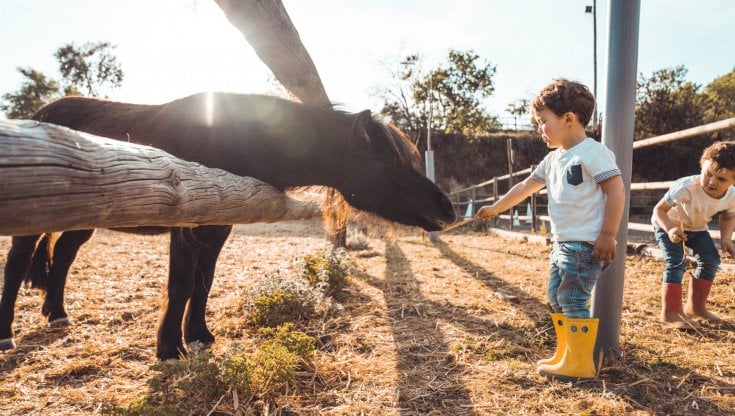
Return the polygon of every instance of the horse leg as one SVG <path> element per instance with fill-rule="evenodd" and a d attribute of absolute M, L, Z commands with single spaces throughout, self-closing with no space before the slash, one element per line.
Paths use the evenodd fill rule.
<path fill-rule="evenodd" d="M 167 287 L 165 292 L 160 314 L 157 333 L 156 356 L 162 360 L 178 358 L 186 353 L 182 341 L 182 321 L 186 305 L 194 291 L 194 272 L 197 266 L 196 261 L 198 248 L 192 228 L 172 228 L 171 232 L 169 274 Z"/>
<path fill-rule="evenodd" d="M 31 266 L 33 254 L 40 239 L 41 235 L 13 237 L 11 248 L 8 253 L 4 273 L 4 282 L 2 294 L 0 301 L 0 350 L 7 350 L 16 347 L 13 338 L 12 326 L 14 318 L 14 309 L 20 287 Z"/>
<path fill-rule="evenodd" d="M 194 273 L 195 282 L 194 291 L 185 311 L 184 324 L 184 339 L 187 344 L 194 341 L 198 341 L 206 345 L 214 343 L 215 338 L 207 328 L 205 314 L 208 294 L 212 286 L 217 259 L 224 244 L 232 229 L 232 226 L 201 226 L 193 230 L 196 241 L 199 246 L 198 257 L 196 262 L 197 266 Z"/>
<path fill-rule="evenodd" d="M 64 293 L 67 276 L 70 268 L 81 246 L 91 238 L 94 233 L 94 229 L 88 230 L 80 230 L 63 232 L 56 242 L 53 251 L 51 266 L 48 275 L 46 296 L 42 308 L 43 315 L 47 316 L 48 320 L 51 325 L 68 325 L 69 321 L 64 306 Z"/>

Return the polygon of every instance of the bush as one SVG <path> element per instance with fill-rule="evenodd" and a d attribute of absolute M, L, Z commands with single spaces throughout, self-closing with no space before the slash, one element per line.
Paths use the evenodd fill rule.
<path fill-rule="evenodd" d="M 334 295 L 339 293 L 348 285 L 348 271 L 351 264 L 345 250 L 340 248 L 338 249 L 326 248 L 313 255 L 306 255 L 303 260 L 303 276 L 312 286 L 324 291 L 326 295 Z"/>
<path fill-rule="evenodd" d="M 267 275 L 256 284 L 248 297 L 249 300 L 246 309 L 249 321 L 258 326 L 274 327 L 289 322 L 296 322 L 310 319 L 313 315 L 325 312 L 332 308 L 331 300 L 321 291 L 309 285 L 305 280 L 283 276 L 279 271 Z"/>
<path fill-rule="evenodd" d="M 255 352 L 249 353 L 236 345 L 218 359 L 208 352 L 194 353 L 181 361 L 168 361 L 155 364 L 150 368 L 157 372 L 148 382 L 150 393 L 145 397 L 132 403 L 124 408 L 105 408 L 102 413 L 120 416 L 207 414 L 220 406 L 228 406 L 236 402 L 241 406 L 251 405 L 254 400 L 265 402 L 273 401 L 295 378 L 298 365 L 309 358 L 314 350 L 314 339 L 302 332 L 293 330 L 293 325 L 289 324 L 273 329 L 266 329 L 262 331 L 266 339 Z M 233 400 L 222 400 L 230 395 Z"/>

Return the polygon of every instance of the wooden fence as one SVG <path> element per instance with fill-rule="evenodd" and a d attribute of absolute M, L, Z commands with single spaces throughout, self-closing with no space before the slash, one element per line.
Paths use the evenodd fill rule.
<path fill-rule="evenodd" d="M 507 175 L 499 176 L 477 184 L 450 192 L 449 195 L 456 210 L 462 217 L 468 218 L 474 215 L 478 207 L 491 203 L 499 198 L 498 183 L 508 180 L 508 190 L 512 187 L 515 180 L 519 177 L 524 178 L 532 172 L 535 166 L 514 172 L 512 170 L 512 163 L 509 162 L 510 170 Z M 633 149 L 641 148 L 673 141 L 686 139 L 697 136 L 727 129 L 735 129 L 735 117 L 703 125 L 634 142 Z M 531 231 L 536 233 L 538 221 L 549 221 L 548 215 L 538 215 L 539 205 L 537 201 L 539 195 L 546 195 L 545 188 L 520 204 L 508 211 L 510 212 L 491 219 L 496 227 L 498 218 L 508 220 L 510 229 L 513 229 L 515 220 L 530 221 Z M 630 191 L 666 190 L 673 184 L 674 180 L 669 181 L 636 183 L 630 183 Z M 640 223 L 628 222 L 628 229 L 638 231 L 653 232 L 653 226 L 649 223 Z M 720 235 L 719 230 L 709 230 L 714 239 L 719 239 Z M 508 157 L 510 162 L 512 153 L 510 149 L 511 143 L 509 138 L 508 145 Z M 529 212 L 519 213 L 518 207 Z"/>

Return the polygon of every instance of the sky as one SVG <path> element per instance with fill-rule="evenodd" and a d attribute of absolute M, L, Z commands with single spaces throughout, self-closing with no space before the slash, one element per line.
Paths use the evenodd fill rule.
<path fill-rule="evenodd" d="M 575 79 L 594 89 L 593 18 L 584 8 L 594 0 L 374 0 L 358 2 L 339 0 L 282 0 L 316 66 L 331 100 L 348 111 L 381 110 L 382 100 L 375 93 L 396 83 L 392 75 L 400 58 L 417 52 L 422 56 L 426 70 L 445 63 L 449 49 L 476 52 L 480 63 L 496 66 L 494 94 L 484 104 L 491 113 L 510 123 L 505 107 L 519 99 L 530 98 L 542 87 L 556 77 Z M 63 44 L 110 41 L 126 75 L 122 87 L 108 94 L 111 99 L 140 103 L 161 103 L 202 91 L 222 91 L 242 93 L 278 93 L 272 75 L 213 0 L 0 0 L 0 94 L 18 90 L 22 79 L 16 67 L 31 67 L 53 78 L 60 78 L 53 53 Z M 682 65 L 688 69 L 687 80 L 704 85 L 735 68 L 735 0 L 641 0 L 638 73 L 649 77 L 656 70 Z M 609 0 L 597 0 L 597 101 L 604 106 Z"/>

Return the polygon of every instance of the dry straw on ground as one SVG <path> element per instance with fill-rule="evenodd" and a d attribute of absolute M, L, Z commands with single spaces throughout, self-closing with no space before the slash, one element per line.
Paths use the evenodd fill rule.
<path fill-rule="evenodd" d="M 732 326 L 704 327 L 696 332 L 673 332 L 658 325 L 660 261 L 628 255 L 622 323 L 622 361 L 604 369 L 596 380 L 570 384 L 550 382 L 535 375 L 535 361 L 552 353 L 554 342 L 545 298 L 548 246 L 458 230 L 443 236 L 435 245 L 420 233 L 388 241 L 369 239 L 368 249 L 351 252 L 354 266 L 342 309 L 310 323 L 308 331 L 319 336 L 314 362 L 300 370 L 297 383 L 272 406 L 301 415 L 512 415 L 595 414 L 604 415 L 735 414 L 735 333 Z M 164 284 L 168 261 L 166 237 L 134 236 L 102 230 L 83 248 L 70 274 L 66 298 L 72 326 L 50 329 L 40 314 L 41 299 L 26 288 L 18 300 L 16 326 L 18 349 L 0 354 L 0 415 L 34 414 L 43 415 L 99 414 L 105 405 L 122 406 L 146 395 L 154 357 L 154 337 L 160 291 Z M 312 253 L 324 246 L 324 233 L 318 222 L 239 226 L 224 248 L 218 267 L 209 307 L 209 322 L 217 340 L 213 353 L 225 351 L 233 342 L 248 343 L 256 330 L 245 326 L 239 306 L 252 281 L 274 268 L 287 268 L 294 257 Z M 732 272 L 721 272 L 712 291 L 712 309 L 735 322 Z M 10 240 L 0 239 L 0 264 L 4 264 Z M 232 404 L 222 403 L 214 411 L 232 413 Z"/>

